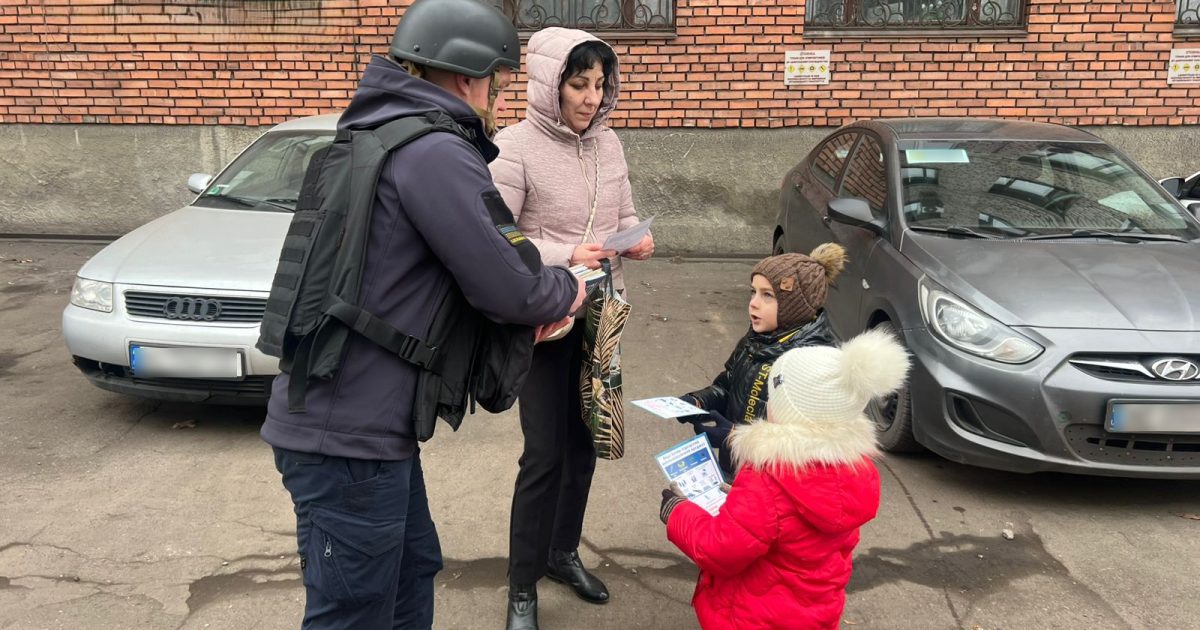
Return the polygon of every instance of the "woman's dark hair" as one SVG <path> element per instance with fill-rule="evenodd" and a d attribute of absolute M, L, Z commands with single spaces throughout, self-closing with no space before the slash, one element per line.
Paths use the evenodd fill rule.
<path fill-rule="evenodd" d="M 571 50 L 564 70 L 560 79 L 560 86 L 564 84 L 572 77 L 591 68 L 596 62 L 600 62 L 605 79 L 606 86 L 611 84 L 616 74 L 617 64 L 617 57 L 610 47 L 601 41 L 591 40 L 578 45 Z"/>

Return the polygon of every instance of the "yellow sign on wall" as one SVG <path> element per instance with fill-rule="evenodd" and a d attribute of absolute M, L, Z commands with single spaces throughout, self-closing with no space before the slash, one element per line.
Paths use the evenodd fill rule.
<path fill-rule="evenodd" d="M 831 83 L 830 50 L 807 50 L 805 51 L 786 51 L 785 56 L 785 71 L 784 86 L 807 85 L 822 85 Z"/>
<path fill-rule="evenodd" d="M 1193 85 L 1200 84 L 1200 48 L 1189 48 L 1187 49 L 1172 49 L 1168 69 L 1168 77 L 1167 81 L 1169 85 Z"/>

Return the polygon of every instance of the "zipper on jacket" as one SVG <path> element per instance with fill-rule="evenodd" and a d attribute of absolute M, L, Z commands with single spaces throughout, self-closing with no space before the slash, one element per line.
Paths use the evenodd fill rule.
<path fill-rule="evenodd" d="M 325 540 L 324 558 L 328 558 L 332 557 L 332 544 L 330 538 L 326 535 Z"/>

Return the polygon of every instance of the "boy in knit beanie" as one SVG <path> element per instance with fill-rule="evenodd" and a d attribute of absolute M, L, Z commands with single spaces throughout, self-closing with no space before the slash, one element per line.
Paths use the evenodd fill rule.
<path fill-rule="evenodd" d="M 773 256 L 760 261 L 752 271 L 751 281 L 754 292 L 749 304 L 750 329 L 739 342 L 726 362 L 723 370 L 709 387 L 681 396 L 707 412 L 678 418 L 679 422 L 692 424 L 696 434 L 705 433 L 717 451 L 720 468 L 728 480 L 733 477 L 733 467 L 725 441 L 733 427 L 761 418 L 765 414 L 768 395 L 767 378 L 773 364 L 786 350 L 808 346 L 828 346 L 833 344 L 833 335 L 823 308 L 829 287 L 846 263 L 846 253 L 840 245 L 828 243 L 819 246 L 808 255 L 791 253 Z"/>
<path fill-rule="evenodd" d="M 906 352 L 888 333 L 870 330 L 838 347 L 811 347 L 789 350 L 770 368 L 767 420 L 737 427 L 729 438 L 734 460 L 741 467 L 716 517 L 669 489 L 664 491 L 660 513 L 670 541 L 700 566 L 700 577 L 692 602 L 703 630 L 835 630 L 839 625 L 860 527 L 876 516 L 880 498 L 880 478 L 871 457 L 877 453 L 874 423 L 862 413 L 869 400 L 891 393 L 903 383 L 911 362 Z"/>

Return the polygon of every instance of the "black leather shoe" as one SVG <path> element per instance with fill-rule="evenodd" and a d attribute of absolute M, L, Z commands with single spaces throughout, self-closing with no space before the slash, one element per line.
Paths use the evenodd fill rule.
<path fill-rule="evenodd" d="M 584 569 L 577 551 L 565 552 L 551 549 L 547 570 L 546 577 L 554 581 L 569 585 L 582 600 L 597 604 L 605 604 L 609 599 L 609 594 L 603 582 L 598 578 Z"/>
<path fill-rule="evenodd" d="M 520 585 L 510 584 L 508 600 L 506 630 L 538 630 L 537 613 L 537 598 L 536 585 Z"/>

